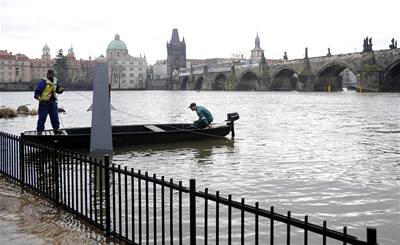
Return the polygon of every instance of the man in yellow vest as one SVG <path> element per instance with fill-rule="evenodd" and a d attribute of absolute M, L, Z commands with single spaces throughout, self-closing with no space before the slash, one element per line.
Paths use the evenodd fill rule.
<path fill-rule="evenodd" d="M 63 93 L 64 89 L 59 82 L 55 76 L 54 70 L 47 70 L 47 76 L 41 79 L 38 84 L 35 90 L 34 97 L 36 99 L 39 101 L 38 113 L 37 130 L 38 135 L 41 135 L 45 128 L 45 123 L 48 114 L 50 116 L 51 124 L 54 130 L 55 134 L 60 134 L 59 127 L 60 123 L 59 122 L 58 112 L 57 99 L 56 95 Z"/>

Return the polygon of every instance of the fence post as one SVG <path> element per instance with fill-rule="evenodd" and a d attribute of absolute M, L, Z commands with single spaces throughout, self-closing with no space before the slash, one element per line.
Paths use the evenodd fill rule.
<path fill-rule="evenodd" d="M 104 185 L 105 191 L 105 211 L 106 235 L 109 236 L 110 236 L 111 232 L 111 228 L 110 207 L 110 178 L 109 174 L 110 170 L 110 162 L 109 155 L 105 155 L 104 158 L 104 163 L 105 181 Z"/>
<path fill-rule="evenodd" d="M 376 228 L 368 227 L 367 228 L 367 245 L 378 245 L 377 240 L 377 233 Z"/>
<path fill-rule="evenodd" d="M 196 183 L 195 179 L 190 179 L 190 244 L 192 245 L 196 245 L 196 194 L 195 196 L 196 188 Z"/>
<path fill-rule="evenodd" d="M 23 142 L 24 136 L 23 132 L 22 134 L 21 132 L 21 137 L 19 139 L 19 153 L 20 157 L 19 162 L 20 160 L 20 182 L 22 187 L 24 187 L 25 183 L 25 169 L 24 158 L 25 160 L 24 153 L 24 147 L 25 147 Z"/>
<path fill-rule="evenodd" d="M 57 159 L 58 159 L 58 152 L 57 148 L 58 142 L 59 141 L 55 140 L 53 146 L 53 154 L 52 158 L 53 168 L 53 173 L 54 189 L 55 201 L 56 205 L 59 205 L 60 201 L 59 194 L 59 171 Z"/>

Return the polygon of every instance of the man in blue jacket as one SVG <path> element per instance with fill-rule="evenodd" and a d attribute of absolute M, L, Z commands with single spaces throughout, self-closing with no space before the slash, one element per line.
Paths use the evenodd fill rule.
<path fill-rule="evenodd" d="M 39 101 L 38 113 L 37 130 L 38 135 L 41 135 L 45 128 L 45 124 L 48 113 L 49 114 L 52 126 L 54 130 L 55 134 L 60 134 L 59 127 L 60 123 L 59 122 L 57 100 L 57 94 L 63 93 L 64 89 L 58 81 L 53 70 L 49 69 L 47 73 L 46 77 L 42 78 L 39 82 L 35 90 L 34 97 L 36 99 Z"/>
<path fill-rule="evenodd" d="M 213 119 L 212 115 L 205 107 L 201 106 L 197 106 L 196 103 L 191 103 L 188 108 L 189 108 L 193 111 L 197 111 L 196 112 L 199 118 L 198 120 L 194 121 L 193 126 L 195 128 L 210 128 L 210 124 L 212 123 Z"/>

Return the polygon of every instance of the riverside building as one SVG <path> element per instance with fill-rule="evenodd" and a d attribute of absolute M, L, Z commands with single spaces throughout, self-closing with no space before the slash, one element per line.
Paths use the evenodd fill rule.
<path fill-rule="evenodd" d="M 106 57 L 108 64 L 109 77 L 112 89 L 146 89 L 146 84 L 145 80 L 146 78 L 146 70 L 147 66 L 146 57 L 141 55 L 138 57 L 134 57 L 129 55 L 127 45 L 120 39 L 120 35 L 116 34 L 114 40 L 110 42 L 107 48 L 106 53 Z"/>

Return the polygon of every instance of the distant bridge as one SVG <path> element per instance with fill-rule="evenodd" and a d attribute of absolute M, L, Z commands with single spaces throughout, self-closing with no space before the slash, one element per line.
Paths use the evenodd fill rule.
<path fill-rule="evenodd" d="M 327 91 L 328 87 L 333 91 L 342 90 L 342 71 L 348 68 L 356 75 L 359 83 L 359 87 L 363 91 L 377 92 L 384 91 L 400 91 L 400 48 L 383 50 L 318 57 L 314 57 L 284 61 L 273 63 L 245 64 L 239 64 L 227 63 L 181 69 L 178 73 L 172 80 L 172 86 L 174 90 L 232 90 L 283 91 L 287 90 L 310 91 Z"/>

